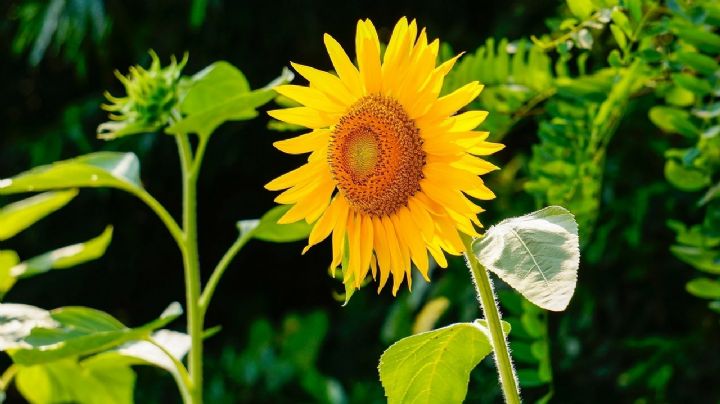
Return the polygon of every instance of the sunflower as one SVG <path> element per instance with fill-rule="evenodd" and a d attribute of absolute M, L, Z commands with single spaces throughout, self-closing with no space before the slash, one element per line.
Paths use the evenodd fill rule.
<path fill-rule="evenodd" d="M 447 95 L 439 96 L 444 79 L 460 55 L 436 66 L 439 40 L 429 42 L 424 28 L 418 33 L 417 22 L 401 18 L 395 27 L 381 61 L 381 48 L 375 28 L 369 19 L 358 21 L 356 36 L 356 67 L 336 39 L 325 33 L 324 42 L 336 74 L 293 63 L 294 69 L 310 83 L 306 86 L 286 85 L 276 87 L 277 92 L 304 106 L 268 111 L 275 119 L 309 128 L 309 133 L 273 143 L 275 147 L 288 154 L 309 154 L 306 164 L 277 178 L 265 186 L 272 191 L 284 190 L 274 201 L 292 206 L 278 223 L 290 223 L 303 220 L 314 225 L 303 253 L 332 234 L 332 270 L 343 263 L 344 281 L 358 288 L 369 273 L 379 281 L 378 293 L 393 274 L 393 295 L 406 277 L 410 288 L 412 263 L 428 281 L 429 253 L 442 268 L 447 266 L 446 254 L 459 255 L 465 250 L 458 231 L 478 238 L 476 226 L 482 227 L 476 215 L 484 210 L 468 197 L 490 200 L 495 196 L 478 176 L 498 168 L 477 156 L 489 155 L 503 148 L 502 144 L 486 142 L 489 133 L 473 130 L 488 116 L 486 111 L 457 112 L 477 97 L 484 86 L 472 82 Z"/>

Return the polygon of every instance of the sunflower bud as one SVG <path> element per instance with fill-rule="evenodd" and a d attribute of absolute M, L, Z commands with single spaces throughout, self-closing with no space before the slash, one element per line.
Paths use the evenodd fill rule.
<path fill-rule="evenodd" d="M 109 112 L 109 121 L 98 126 L 97 130 L 98 138 L 105 139 L 113 139 L 128 135 L 155 131 L 163 127 L 170 121 L 173 109 L 178 101 L 177 83 L 188 58 L 187 52 L 179 63 L 173 55 L 169 66 L 162 68 L 157 54 L 150 49 L 149 53 L 152 59 L 150 67 L 146 69 L 139 65 L 130 67 L 127 76 L 122 75 L 118 70 L 115 74 L 125 88 L 127 96 L 121 97 L 114 97 L 107 91 L 104 96 L 111 104 L 103 104 L 102 108 Z"/>

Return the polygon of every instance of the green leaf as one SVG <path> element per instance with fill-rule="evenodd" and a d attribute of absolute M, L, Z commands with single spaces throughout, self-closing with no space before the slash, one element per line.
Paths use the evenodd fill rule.
<path fill-rule="evenodd" d="M 676 106 L 685 107 L 693 105 L 695 101 L 695 94 L 688 90 L 679 86 L 673 85 L 667 92 L 665 95 L 665 101 L 669 104 Z"/>
<path fill-rule="evenodd" d="M 714 274 L 720 274 L 720 251 L 706 249 L 699 247 L 673 245 L 670 249 L 671 252 L 682 261 L 702 271 Z"/>
<path fill-rule="evenodd" d="M 12 268 L 11 275 L 16 278 L 25 278 L 46 272 L 52 269 L 66 269 L 77 265 L 83 263 L 97 259 L 103 256 L 112 238 L 113 230 L 112 226 L 108 226 L 101 235 L 86 242 L 76 244 L 51 251 L 23 262 Z"/>
<path fill-rule="evenodd" d="M 707 278 L 698 278 L 692 280 L 686 284 L 686 290 L 691 294 L 697 297 L 708 299 L 720 299 L 720 282 Z"/>
<path fill-rule="evenodd" d="M 16 385 L 21 394 L 32 403 L 48 403 L 75 402 L 85 404 L 129 404 L 133 402 L 133 393 L 136 376 L 132 369 L 125 364 L 80 362 L 75 358 L 71 358 L 46 364 L 31 366 L 20 366 L 16 378 Z"/>
<path fill-rule="evenodd" d="M 594 10 L 594 6 L 590 0 L 567 0 L 567 4 L 572 14 L 583 20 L 588 18 Z"/>
<path fill-rule="evenodd" d="M 626 49 L 627 45 L 627 39 L 625 35 L 621 29 L 616 25 L 611 23 L 610 28 L 610 29 L 616 42 L 621 49 Z"/>
<path fill-rule="evenodd" d="M 88 361 L 99 362 L 107 361 L 110 362 L 123 362 L 129 365 L 151 365 L 166 370 L 171 373 L 176 375 L 177 369 L 172 360 L 160 348 L 148 341 L 133 341 L 108 351 L 103 352 L 92 357 Z M 175 357 L 178 361 L 182 360 L 189 350 L 191 345 L 190 336 L 186 334 L 174 331 L 162 329 L 155 332 L 150 337 L 156 344 L 161 345 L 164 349 Z"/>
<path fill-rule="evenodd" d="M 400 340 L 388 348 L 381 357 L 379 367 L 380 378 L 389 403 L 421 402 L 430 403 L 462 403 L 467 393 L 470 372 L 485 357 L 492 352 L 488 328 L 478 322 L 474 323 L 458 323 L 432 331 L 414 335 Z"/>
<path fill-rule="evenodd" d="M 16 278 L 11 275 L 11 270 L 19 261 L 19 257 L 14 251 L 6 250 L 0 250 L 0 300 L 1 302 L 4 296 L 12 287 L 16 283 Z"/>
<path fill-rule="evenodd" d="M 109 314 L 97 310 L 84 307 L 66 307 L 53 310 L 49 312 L 50 318 L 55 322 L 50 326 L 43 325 L 32 328 L 29 334 L 6 349 L 15 363 L 26 365 L 45 363 L 72 357 L 91 354 L 107 350 L 133 340 L 141 340 L 149 336 L 152 331 L 165 325 L 179 316 L 182 311 L 178 303 L 173 303 L 165 311 L 160 318 L 140 327 L 134 329 L 128 328 Z"/>
<path fill-rule="evenodd" d="M 289 205 L 280 205 L 271 209 L 267 212 L 258 220 L 242 220 L 237 223 L 238 228 L 243 234 L 252 230 L 252 236 L 257 239 L 269 242 L 292 242 L 301 240 L 307 238 L 313 226 L 304 221 L 300 221 L 289 224 L 278 224 L 277 221 L 292 207 Z"/>
<path fill-rule="evenodd" d="M 705 75 L 712 76 L 720 70 L 720 64 L 711 57 L 695 52 L 679 52 L 676 56 L 678 61 L 682 64 L 690 67 L 700 73 Z"/>
<path fill-rule="evenodd" d="M 134 153 L 99 152 L 35 168 L 11 178 L 0 180 L 0 194 L 8 194 L 80 187 L 112 187 L 130 191 L 142 189 L 139 174 L 140 165 L 137 157 Z"/>
<path fill-rule="evenodd" d="M 227 62 L 221 61 L 213 64 L 193 76 L 190 80 L 189 86 L 180 102 L 180 110 L 186 116 L 165 130 L 170 134 L 195 133 L 202 136 L 209 136 L 218 126 L 227 121 L 249 120 L 257 116 L 256 108 L 263 105 L 273 99 L 276 95 L 271 87 L 250 91 L 249 85 L 244 75 L 236 68 Z M 286 76 L 284 72 L 279 81 L 284 82 Z"/>
<path fill-rule="evenodd" d="M 625 35 L 629 37 L 632 35 L 632 29 L 629 20 L 625 14 L 618 8 L 614 8 L 611 14 L 611 18 L 617 27 L 622 30 Z"/>
<path fill-rule="evenodd" d="M 69 190 L 60 192 L 50 192 L 34 196 L 8 205 L 0 209 L 0 241 L 8 239 L 14 236 L 51 213 L 61 208 L 71 201 L 77 194 L 78 190 Z"/>
<path fill-rule="evenodd" d="M 473 243 L 473 252 L 481 263 L 518 291 L 531 302 L 544 309 L 555 311 L 562 311 L 567 307 L 575 289 L 579 264 L 578 228 L 573 215 L 563 207 L 551 206 L 520 217 L 507 219 L 488 229 L 484 236 Z"/>
<path fill-rule="evenodd" d="M 687 192 L 692 192 L 701 190 L 710 185 L 711 181 L 711 176 L 705 171 L 692 167 L 688 167 L 679 162 L 674 159 L 670 159 L 666 161 L 664 172 L 666 179 L 674 186 L 677 188 Z"/>
<path fill-rule="evenodd" d="M 699 134 L 699 130 L 690 120 L 689 115 L 686 111 L 677 108 L 662 106 L 653 106 L 649 112 L 649 117 L 652 122 L 662 130 L 669 133 L 679 133 L 685 136 L 694 137 Z"/>
<path fill-rule="evenodd" d="M 709 82 L 695 77 L 691 75 L 683 73 L 674 73 L 670 76 L 675 84 L 688 90 L 692 92 L 701 97 L 708 94 L 712 91 L 712 87 Z"/>

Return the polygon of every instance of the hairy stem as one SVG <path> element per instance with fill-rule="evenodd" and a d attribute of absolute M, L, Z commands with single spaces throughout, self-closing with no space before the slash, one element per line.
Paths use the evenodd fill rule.
<path fill-rule="evenodd" d="M 472 275 L 483 313 L 489 327 L 494 354 L 505 402 L 509 404 L 516 404 L 521 402 L 517 380 L 509 352 L 508 344 L 504 333 L 502 329 L 501 316 L 499 311 L 489 275 L 486 269 L 472 253 L 472 240 L 468 235 L 461 234 L 465 250 L 465 256 Z"/>

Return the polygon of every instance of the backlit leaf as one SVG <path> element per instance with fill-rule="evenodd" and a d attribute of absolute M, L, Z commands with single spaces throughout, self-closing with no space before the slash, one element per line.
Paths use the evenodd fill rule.
<path fill-rule="evenodd" d="M 692 280 L 686 284 L 686 290 L 693 295 L 701 298 L 710 299 L 720 299 L 720 282 L 707 278 L 698 278 Z"/>
<path fill-rule="evenodd" d="M 578 228 L 573 215 L 564 208 L 557 206 L 551 206 L 520 217 L 507 219 L 488 229 L 484 236 L 473 243 L 473 253 L 486 268 L 493 272 L 537 306 L 549 310 L 560 311 L 566 308 L 574 292 L 579 264 Z"/>
<path fill-rule="evenodd" d="M 61 208 L 71 201 L 78 193 L 76 190 L 69 190 L 58 192 L 50 192 L 34 196 L 8 205 L 0 209 L 0 241 L 10 238 L 22 231 L 51 213 Z"/>

